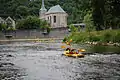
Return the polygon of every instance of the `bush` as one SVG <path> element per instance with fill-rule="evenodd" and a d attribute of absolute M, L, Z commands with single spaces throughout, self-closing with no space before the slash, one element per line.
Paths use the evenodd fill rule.
<path fill-rule="evenodd" d="M 120 44 L 120 30 L 104 30 L 102 31 L 96 31 L 90 32 L 90 34 L 89 36 L 89 32 L 82 32 L 70 33 L 72 34 L 68 36 L 67 41 L 69 39 L 73 39 L 73 42 L 77 43 L 89 41 L 92 42 L 111 42 L 109 41 L 114 42 L 119 42 Z"/>
<path fill-rule="evenodd" d="M 0 31 L 6 30 L 7 26 L 8 25 L 0 23 Z"/>
<path fill-rule="evenodd" d="M 92 42 L 96 42 L 101 40 L 99 36 L 91 35 L 90 38 L 91 43 Z"/>
<path fill-rule="evenodd" d="M 112 34 L 110 32 L 106 31 L 103 35 L 103 42 L 108 42 L 112 40 Z"/>
<path fill-rule="evenodd" d="M 93 22 L 92 14 L 89 10 L 88 13 L 84 16 L 84 20 L 83 21 L 86 25 L 86 30 L 87 32 L 91 32 L 91 31 L 95 30 L 95 28 Z"/>
<path fill-rule="evenodd" d="M 71 24 L 70 26 L 69 24 L 69 30 L 70 28 L 71 32 L 77 32 L 78 30 L 75 26 Z"/>
<path fill-rule="evenodd" d="M 36 17 L 28 16 L 27 18 L 19 21 L 16 26 L 17 26 L 17 29 L 37 29 L 41 27 L 42 25 L 41 26 L 42 21 L 38 18 Z"/>
<path fill-rule="evenodd" d="M 115 42 L 119 42 L 120 44 L 120 32 L 117 32 L 113 37 L 112 41 Z"/>

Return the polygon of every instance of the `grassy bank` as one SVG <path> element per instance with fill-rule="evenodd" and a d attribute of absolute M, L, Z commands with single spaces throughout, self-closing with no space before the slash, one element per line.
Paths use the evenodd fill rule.
<path fill-rule="evenodd" d="M 102 30 L 104 31 L 99 31 L 85 32 L 74 32 L 72 33 L 67 37 L 64 38 L 68 40 L 72 39 L 74 43 L 90 42 L 94 42 L 105 43 L 120 43 L 120 30 Z"/>

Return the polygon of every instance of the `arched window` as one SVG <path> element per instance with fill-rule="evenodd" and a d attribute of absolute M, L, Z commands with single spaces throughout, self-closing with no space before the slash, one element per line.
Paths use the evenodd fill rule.
<path fill-rule="evenodd" d="M 51 22 L 51 15 L 50 17 L 50 24 Z"/>
<path fill-rule="evenodd" d="M 56 23 L 56 16 L 54 16 L 54 23 Z"/>

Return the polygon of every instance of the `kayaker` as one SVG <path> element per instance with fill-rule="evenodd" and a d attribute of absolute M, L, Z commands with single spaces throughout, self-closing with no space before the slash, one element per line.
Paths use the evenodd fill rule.
<path fill-rule="evenodd" d="M 70 48 L 67 48 L 66 51 L 67 54 L 71 53 L 70 52 Z"/>
<path fill-rule="evenodd" d="M 76 49 L 72 49 L 71 51 L 70 49 L 70 54 L 74 54 L 74 50 Z"/>
<path fill-rule="evenodd" d="M 80 52 L 77 50 L 76 49 L 75 54 L 78 54 Z"/>

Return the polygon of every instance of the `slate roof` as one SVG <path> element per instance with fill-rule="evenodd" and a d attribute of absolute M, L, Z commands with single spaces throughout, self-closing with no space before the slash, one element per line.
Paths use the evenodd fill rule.
<path fill-rule="evenodd" d="M 46 14 L 55 13 L 67 13 L 59 6 L 61 5 L 57 5 L 52 7 L 51 7 Z"/>

